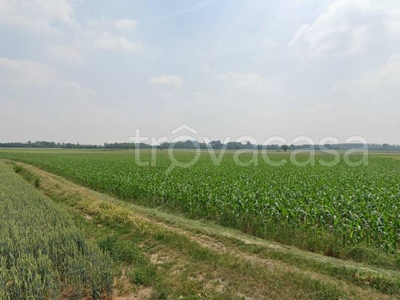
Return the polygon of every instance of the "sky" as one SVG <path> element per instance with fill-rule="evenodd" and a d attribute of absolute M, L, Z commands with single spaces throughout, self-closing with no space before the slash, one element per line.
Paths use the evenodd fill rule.
<path fill-rule="evenodd" d="M 326 137 L 333 137 L 342 142 L 353 136 L 363 137 L 370 143 L 400 144 L 400 4 L 393 0 L 290 0 L 286 1 L 276 0 L 170 0 L 0 0 L 0 142 L 47 140 L 61 142 L 100 144 L 107 142 L 128 142 L 137 129 L 145 137 L 177 139 L 185 133 L 199 140 L 234 139 L 246 136 L 260 144 L 272 137 L 279 136 L 291 143 L 296 137 L 307 136 L 317 143 Z"/>

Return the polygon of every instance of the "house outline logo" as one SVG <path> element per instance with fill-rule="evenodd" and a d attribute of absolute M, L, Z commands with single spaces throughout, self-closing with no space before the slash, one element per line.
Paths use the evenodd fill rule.
<path fill-rule="evenodd" d="M 194 135 L 196 135 L 200 132 L 199 131 L 188 125 L 184 123 L 170 132 L 174 135 L 175 135 L 183 131 L 186 131 Z"/>

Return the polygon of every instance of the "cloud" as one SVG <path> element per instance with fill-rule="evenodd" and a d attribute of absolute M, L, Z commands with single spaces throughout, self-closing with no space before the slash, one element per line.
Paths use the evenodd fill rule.
<path fill-rule="evenodd" d="M 138 26 L 138 22 L 136 20 L 130 19 L 120 19 L 114 22 L 116 28 L 121 31 L 133 30 Z"/>
<path fill-rule="evenodd" d="M 182 78 L 178 76 L 167 75 L 164 75 L 160 76 L 154 77 L 149 80 L 149 82 L 152 86 L 156 86 L 170 88 L 180 88 L 183 86 L 183 82 Z"/>
<path fill-rule="evenodd" d="M 2 92 L 0 98 L 2 108 L 0 112 L 0 128 L 8 128 L 0 133 L 0 138 L 8 140 L 34 140 L 49 139 L 57 141 L 61 141 L 66 138 L 75 142 L 83 128 L 87 135 L 99 135 L 99 130 L 107 121 L 110 126 L 112 113 L 98 103 L 98 96 L 96 92 L 85 88 L 77 82 L 65 79 L 54 69 L 45 65 L 26 60 L 15 60 L 0 58 L 0 88 Z"/>
<path fill-rule="evenodd" d="M 394 100 L 398 101 L 398 96 L 400 93 L 400 54 L 391 57 L 388 62 L 387 62 L 376 69 L 368 72 L 359 78 L 352 80 L 344 80 L 336 83 L 333 88 L 333 91 L 349 97 L 351 101 L 358 101 L 363 102 L 366 100 L 371 100 L 382 103 Z"/>
<path fill-rule="evenodd" d="M 4 85 L 9 87 L 8 92 L 14 90 L 16 93 L 11 92 L 11 98 L 16 95 L 23 95 L 22 101 L 26 101 L 35 95 L 41 95 L 38 99 L 38 103 L 48 102 L 48 101 L 60 99 L 73 103 L 77 101 L 82 101 L 82 98 L 93 100 L 97 97 L 96 92 L 84 88 L 76 82 L 62 78 L 59 72 L 52 67 L 27 60 L 15 60 L 4 58 L 0 58 L 0 86 Z"/>
<path fill-rule="evenodd" d="M 203 72 L 209 74 L 214 81 L 218 82 L 224 86 L 227 90 L 236 91 L 240 90 L 242 92 L 259 94 L 260 96 L 268 94 L 277 94 L 281 92 L 283 82 L 281 78 L 277 77 L 265 77 L 258 73 L 229 72 L 224 72 L 220 70 L 210 67 L 203 68 Z"/>
<path fill-rule="evenodd" d="M 381 30 L 389 30 L 396 31 L 397 23 L 392 21 L 399 18 L 393 16 L 394 2 L 386 0 L 381 1 L 363 0 L 336 0 L 325 9 L 320 14 L 313 24 L 303 24 L 299 29 L 289 44 L 293 54 L 298 57 L 307 60 L 324 58 L 328 56 L 353 55 L 358 55 L 362 53 L 366 50 L 369 43 L 376 43 L 378 38 L 386 33 Z M 382 24 L 387 24 L 383 29 Z"/>
<path fill-rule="evenodd" d="M 101 18 L 100 19 L 96 19 L 88 21 L 85 24 L 88 30 L 99 32 L 103 32 L 107 31 L 111 32 L 124 31 L 131 31 L 136 29 L 139 25 L 139 23 L 135 20 L 130 18 L 126 18 L 122 19 L 112 20 Z"/>
<path fill-rule="evenodd" d="M 214 79 L 227 82 L 231 82 L 236 86 L 240 88 L 246 88 L 250 89 L 260 87 L 263 85 L 263 79 L 261 75 L 260 74 L 252 73 L 222 73 L 218 74 L 215 74 L 213 77 Z"/>
<path fill-rule="evenodd" d="M 61 36 L 66 40 L 70 40 L 70 45 L 62 45 L 54 44 L 52 39 L 48 40 L 51 45 L 46 47 L 48 57 L 52 60 L 63 60 L 70 63 L 81 62 L 84 52 L 93 49 L 118 52 L 136 52 L 142 49 L 141 43 L 132 41 L 126 34 L 127 32 L 135 29 L 138 25 L 137 20 L 127 18 L 123 19 L 111 20 L 101 19 L 89 21 L 81 22 L 74 18 L 74 13 L 73 6 L 69 5 L 71 0 L 0 0 L 0 25 L 13 26 L 19 27 L 25 30 L 32 31 L 39 35 L 46 36 L 51 35 L 57 32 Z M 65 25 L 62 29 L 60 23 Z M 71 45 L 80 45 L 78 46 L 69 46 Z"/>
<path fill-rule="evenodd" d="M 11 26 L 16 26 L 21 27 L 33 32 L 43 34 L 50 34 L 58 30 L 53 24 L 57 22 L 68 23 L 73 23 L 73 10 L 70 4 L 65 0 L 31 0 L 27 1 L 23 0 L 0 0 L 0 24 Z"/>
<path fill-rule="evenodd" d="M 388 17 L 384 22 L 384 24 L 387 30 L 391 35 L 391 36 L 396 38 L 400 37 L 400 10 L 399 8 L 395 8 L 397 9 L 393 9 L 389 14 Z"/>
<path fill-rule="evenodd" d="M 76 48 L 69 47 L 64 45 L 56 45 L 48 48 L 47 53 L 50 59 L 53 60 L 57 60 L 64 61 L 70 63 L 80 63 L 82 60 L 82 54 L 80 50 Z"/>
<path fill-rule="evenodd" d="M 121 31 L 133 30 L 138 24 L 134 19 L 120 19 L 115 21 L 111 21 L 103 19 L 99 20 L 93 20 L 88 22 L 80 29 L 82 32 L 82 43 L 86 43 L 86 48 L 93 48 L 99 50 L 118 52 L 139 52 L 142 48 L 141 43 L 132 41 L 125 35 L 120 32 Z"/>
<path fill-rule="evenodd" d="M 142 48 L 140 44 L 133 42 L 129 40 L 124 36 L 119 36 L 113 35 L 109 33 L 105 33 L 98 36 L 94 42 L 94 47 L 97 49 L 105 50 L 110 51 L 122 51 L 131 52 L 129 51 L 137 52 L 141 50 Z"/>
<path fill-rule="evenodd" d="M 263 79 L 261 75 L 256 73 L 251 73 L 229 72 L 224 72 L 218 69 L 210 67 L 211 66 L 207 66 L 203 68 L 203 72 L 211 75 L 213 79 L 218 81 L 232 83 L 237 87 L 244 88 L 253 88 L 262 85 Z"/>
<path fill-rule="evenodd" d="M 5 58 L 0 58 L 0 83 L 9 85 L 22 86 L 44 86 L 54 82 L 59 77 L 59 73 L 54 69 L 50 67 L 40 64 L 34 63 L 30 61 L 26 60 L 13 60 Z"/>

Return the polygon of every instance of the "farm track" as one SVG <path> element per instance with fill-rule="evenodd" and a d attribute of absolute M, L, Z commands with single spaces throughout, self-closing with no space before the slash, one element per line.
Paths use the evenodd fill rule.
<path fill-rule="evenodd" d="M 125 216 L 129 221 L 135 223 L 140 230 L 147 231 L 149 227 L 154 231 L 163 231 L 182 236 L 210 251 L 217 254 L 229 256 L 248 265 L 261 267 L 273 273 L 291 275 L 295 274 L 315 281 L 334 286 L 340 287 L 341 291 L 349 298 L 358 299 L 400 299 L 399 295 L 388 295 L 373 290 L 365 282 L 374 276 L 389 278 L 400 278 L 400 272 L 378 268 L 341 260 L 303 251 L 276 243 L 270 242 L 247 235 L 237 230 L 226 228 L 207 222 L 186 219 L 182 217 L 120 201 L 114 198 L 91 190 L 71 182 L 59 176 L 52 174 L 30 165 L 21 163 L 17 163 L 36 176 L 41 177 L 41 190 L 50 197 L 56 194 L 71 195 L 76 198 L 84 199 L 86 203 L 108 203 L 116 209 L 120 209 L 127 212 Z M 359 274 L 359 283 L 355 277 L 352 281 L 325 273 L 303 265 L 296 266 L 296 261 L 309 261 L 311 265 L 333 267 L 339 269 L 354 270 L 354 274 Z M 161 252 L 152 254 L 152 259 L 157 264 L 162 264 L 179 259 L 184 260 L 186 256 L 167 246 L 161 248 Z M 261 282 L 255 287 L 259 289 L 246 294 L 237 291 L 237 296 L 242 296 L 246 299 L 273 298 L 283 296 L 279 292 L 262 286 L 265 283 Z M 89 220 L 95 215 L 96 207 L 92 206 L 85 206 L 77 202 L 76 207 L 80 207 L 81 212 Z M 215 285 L 215 279 L 204 284 L 214 284 L 214 288 L 222 289 L 229 285 L 229 275 L 224 278 L 219 278 L 220 285 Z M 177 272 L 187 274 L 183 262 L 177 266 Z M 137 299 L 133 295 L 124 299 Z M 272 258 L 278 253 L 279 258 Z M 290 258 L 294 258 L 292 264 Z M 271 294 L 266 296 L 267 291 Z M 258 251 L 253 251 L 254 247 Z"/>

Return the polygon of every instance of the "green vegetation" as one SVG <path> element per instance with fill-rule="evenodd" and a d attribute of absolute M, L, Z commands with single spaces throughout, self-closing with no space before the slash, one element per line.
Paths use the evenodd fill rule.
<path fill-rule="evenodd" d="M 262 299 L 267 298 L 280 299 L 396 299 L 400 289 L 400 277 L 399 272 L 331 258 L 262 240 L 227 227 L 222 227 L 209 222 L 191 220 L 154 209 L 137 206 L 85 188 L 60 177 L 26 164 L 15 163 L 22 167 L 20 174 L 33 184 L 34 178 L 39 177 L 41 181 L 40 190 L 75 216 L 75 220 L 117 262 L 118 273 L 113 296 L 142 299 Z"/>
<path fill-rule="evenodd" d="M 73 220 L 63 211 L 56 206 L 47 198 L 25 182 L 8 166 L 0 161 L 0 299 L 60 299 L 64 294 L 73 299 L 80 299 L 89 295 L 93 300 L 103 298 L 112 293 L 113 277 L 111 270 L 112 260 L 97 247 L 87 242 L 81 232 L 74 224 Z M 35 186 L 40 187 L 40 180 L 37 176 L 34 180 Z M 14 171 L 20 173 L 23 168 L 15 166 Z"/>
<path fill-rule="evenodd" d="M 243 167 L 234 164 L 232 153 L 226 154 L 220 166 L 216 167 L 207 153 L 203 153 L 195 165 L 188 169 L 175 168 L 170 174 L 166 175 L 170 162 L 167 152 L 163 151 L 158 152 L 156 166 L 139 167 L 135 164 L 133 151 L 111 153 L 105 152 L 79 153 L 21 153 L 3 152 L 0 156 L 32 164 L 101 192 L 105 192 L 125 200 L 149 206 L 160 206 L 193 218 L 201 218 L 214 220 L 222 225 L 238 228 L 245 232 L 332 256 L 353 258 L 360 260 L 375 256 L 376 251 L 396 254 L 400 237 L 400 161 L 370 156 L 368 166 L 351 167 L 342 162 L 334 167 L 325 167 L 319 164 L 314 166 L 298 167 L 288 163 L 281 167 L 269 167 L 259 156 L 259 165 Z M 180 161 L 190 161 L 193 157 L 193 151 L 180 151 L 175 156 Z M 141 161 L 151 162 L 150 152 L 142 152 Z M 269 155 L 274 161 L 289 157 L 284 154 Z M 252 154 L 245 153 L 239 158 L 243 161 L 253 159 Z M 330 160 L 331 156 L 321 156 L 316 159 Z M 397 258 L 394 258 L 394 267 L 398 267 Z"/>

